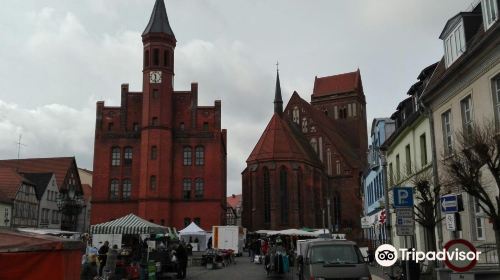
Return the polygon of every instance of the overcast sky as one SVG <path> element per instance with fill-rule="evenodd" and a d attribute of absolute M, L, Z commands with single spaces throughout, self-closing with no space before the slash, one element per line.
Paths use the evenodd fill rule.
<path fill-rule="evenodd" d="M 374 117 L 390 116 L 416 78 L 421 69 L 440 59 L 443 53 L 442 44 L 438 37 L 446 21 L 458 12 L 469 9 L 474 0 L 414 0 L 314 1 L 292 0 L 166 0 L 167 13 L 178 42 L 176 50 L 175 90 L 188 90 L 192 81 L 199 82 L 200 105 L 213 105 L 213 100 L 222 99 L 222 126 L 228 129 L 228 195 L 241 192 L 241 172 L 246 165 L 245 161 L 272 115 L 276 60 L 280 62 L 280 77 L 285 105 L 294 90 L 309 101 L 315 76 L 326 76 L 360 69 L 367 102 L 368 126 Z M 120 84 L 129 82 L 131 91 L 141 91 L 142 42 L 140 36 L 148 21 L 155 0 L 90 0 L 78 1 L 56 0 L 3 0 L 0 14 L 0 158 L 17 158 L 17 135 L 23 135 L 21 157 L 76 156 L 78 166 L 92 169 L 96 100 L 105 100 L 106 105 L 120 105 Z"/>

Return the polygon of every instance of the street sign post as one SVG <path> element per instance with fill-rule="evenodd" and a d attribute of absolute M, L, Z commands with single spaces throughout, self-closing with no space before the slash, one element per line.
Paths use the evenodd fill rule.
<path fill-rule="evenodd" d="M 408 207 L 406 208 L 397 208 L 395 209 L 396 217 L 396 232 L 398 236 L 410 236 L 414 234 L 415 230 L 415 223 L 413 207 Z"/>
<path fill-rule="evenodd" d="M 413 189 L 410 187 L 397 187 L 393 188 L 393 197 L 394 201 L 393 202 L 394 208 L 404 208 L 413 207 Z"/>
<path fill-rule="evenodd" d="M 441 196 L 440 202 L 441 206 L 441 211 L 444 213 L 453 213 L 458 212 L 458 204 L 457 195 L 453 194 L 447 194 L 449 195 L 445 195 Z"/>
<path fill-rule="evenodd" d="M 455 214 L 453 214 L 447 213 L 445 218 L 446 222 L 447 229 L 453 231 L 457 230 L 456 229 L 456 227 Z"/>

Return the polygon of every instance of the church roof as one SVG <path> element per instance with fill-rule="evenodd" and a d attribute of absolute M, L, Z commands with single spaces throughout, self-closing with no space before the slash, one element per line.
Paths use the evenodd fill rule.
<path fill-rule="evenodd" d="M 304 137 L 295 126 L 275 112 L 265 130 L 247 160 L 247 162 L 258 161 L 285 160 L 303 161 L 318 166 L 321 164 L 315 152 Z"/>
<path fill-rule="evenodd" d="M 149 22 L 144 31 L 142 35 L 146 35 L 150 33 L 164 33 L 168 35 L 175 36 L 169 24 L 168 18 L 164 2 L 164 0 L 156 0 Z"/>
<path fill-rule="evenodd" d="M 359 68 L 357 71 L 330 76 L 324 77 L 315 77 L 314 87 L 312 97 L 318 97 L 325 96 L 333 94 L 353 92 L 361 88 L 360 86 L 361 82 L 361 78 Z"/>

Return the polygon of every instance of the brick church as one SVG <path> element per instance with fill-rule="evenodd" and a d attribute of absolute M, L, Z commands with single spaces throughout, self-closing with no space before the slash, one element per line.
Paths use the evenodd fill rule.
<path fill-rule="evenodd" d="M 367 145 L 366 103 L 359 71 L 321 78 L 316 77 L 310 103 L 303 99 L 295 91 L 284 109 L 281 92 L 279 73 L 277 74 L 274 104 L 274 113 L 262 135 L 247 160 L 247 166 L 242 173 L 243 207 L 243 225 L 251 230 L 298 228 L 322 228 L 323 224 L 342 233 L 347 233 L 349 238 L 356 238 L 360 236 L 361 199 L 359 190 L 362 172 L 365 166 Z M 330 207 L 330 221 L 328 221 L 328 203 Z"/>
<path fill-rule="evenodd" d="M 150 19 L 142 35 L 143 49 L 143 91 L 135 92 L 129 91 L 129 84 L 121 84 L 121 106 L 105 106 L 104 101 L 97 102 L 91 223 L 95 224 L 121 217 L 130 213 L 134 213 L 152 222 L 181 229 L 193 220 L 204 229 L 211 229 L 211 225 L 220 225 L 225 223 L 226 185 L 226 130 L 221 128 L 221 103 L 218 99 L 213 106 L 198 106 L 198 83 L 192 83 L 188 91 L 174 91 L 174 54 L 176 39 L 168 21 L 164 0 L 156 0 Z"/>

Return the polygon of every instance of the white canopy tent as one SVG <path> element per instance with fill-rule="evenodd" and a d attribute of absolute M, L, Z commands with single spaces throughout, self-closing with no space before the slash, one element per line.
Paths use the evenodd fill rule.
<path fill-rule="evenodd" d="M 179 235 L 180 239 L 188 243 L 191 238 L 191 243 L 193 246 L 193 250 L 196 251 L 205 251 L 207 248 L 207 241 L 211 234 L 205 231 L 193 222 L 187 226 L 187 227 L 179 231 Z M 199 240 L 196 244 L 195 240 L 197 239 Z"/>

